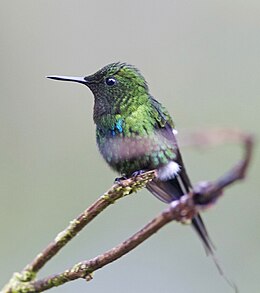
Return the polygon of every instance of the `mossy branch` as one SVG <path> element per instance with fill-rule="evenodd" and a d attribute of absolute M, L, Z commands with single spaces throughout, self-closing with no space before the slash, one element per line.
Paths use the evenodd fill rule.
<path fill-rule="evenodd" d="M 224 140 L 225 134 L 229 141 L 232 136 L 232 141 L 238 141 L 243 143 L 245 151 L 243 159 L 229 171 L 214 182 L 204 182 L 199 184 L 188 194 L 168 205 L 166 209 L 152 220 L 139 231 L 125 241 L 108 251 L 92 259 L 81 262 L 68 269 L 61 273 L 46 277 L 40 280 L 35 280 L 37 273 L 51 258 L 86 226 L 90 222 L 106 208 L 117 200 L 129 194 L 145 187 L 148 182 L 156 177 L 156 171 L 150 171 L 132 178 L 122 181 L 118 184 L 113 185 L 109 190 L 87 209 L 69 224 L 67 228 L 56 236 L 55 240 L 48 245 L 32 262 L 25 267 L 21 273 L 15 273 L 11 279 L 1 292 L 8 293 L 21 292 L 19 293 L 40 292 L 76 279 L 81 278 L 88 280 L 92 279 L 92 273 L 97 270 L 121 257 L 139 245 L 168 223 L 174 220 L 179 221 L 186 221 L 191 219 L 201 210 L 212 206 L 223 193 L 225 188 L 236 181 L 244 178 L 246 174 L 252 155 L 253 145 L 253 140 L 252 136 L 236 131 L 232 131 L 222 130 L 220 133 L 216 132 L 215 137 L 213 132 L 207 132 L 208 136 L 203 133 L 200 139 L 203 145 L 210 143 L 219 136 Z"/>

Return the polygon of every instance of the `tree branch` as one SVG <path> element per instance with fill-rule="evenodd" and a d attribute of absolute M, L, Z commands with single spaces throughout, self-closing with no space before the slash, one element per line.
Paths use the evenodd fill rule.
<path fill-rule="evenodd" d="M 21 292 L 40 292 L 76 279 L 81 278 L 88 280 L 92 278 L 91 274 L 95 271 L 112 262 L 129 252 L 139 245 L 165 225 L 173 220 L 180 221 L 186 221 L 191 219 L 202 209 L 210 207 L 223 194 L 223 189 L 236 181 L 244 178 L 248 168 L 251 159 L 253 147 L 253 137 L 240 132 L 222 131 L 222 137 L 229 133 L 228 137 L 230 141 L 230 133 L 233 137 L 233 141 L 242 141 L 245 149 L 244 158 L 228 172 L 223 176 L 213 182 L 204 182 L 197 185 L 192 192 L 184 196 L 178 201 L 172 203 L 161 213 L 135 234 L 122 243 L 102 254 L 92 259 L 81 262 L 61 273 L 50 276 L 34 282 L 37 273 L 45 264 L 49 260 L 77 234 L 83 228 L 107 207 L 118 199 L 123 197 L 144 187 L 148 181 L 156 177 L 156 171 L 150 171 L 135 177 L 123 181 L 113 186 L 93 204 L 73 221 L 70 224 L 64 231 L 58 234 L 54 241 L 47 246 L 45 250 L 41 253 L 20 273 L 15 273 L 7 285 L 3 289 L 2 293 Z M 209 136 L 202 135 L 201 140 L 204 144 L 211 142 L 213 137 L 212 132 Z"/>

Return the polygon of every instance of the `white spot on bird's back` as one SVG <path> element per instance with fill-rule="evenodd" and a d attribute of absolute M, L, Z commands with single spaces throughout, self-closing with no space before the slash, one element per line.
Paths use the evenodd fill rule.
<path fill-rule="evenodd" d="M 172 179 L 177 175 L 181 168 L 176 162 L 171 161 L 166 165 L 158 169 L 158 178 L 162 181 L 166 181 Z"/>

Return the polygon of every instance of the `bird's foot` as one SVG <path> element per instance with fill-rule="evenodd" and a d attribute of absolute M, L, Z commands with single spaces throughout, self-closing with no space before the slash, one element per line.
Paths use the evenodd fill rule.
<path fill-rule="evenodd" d="M 131 178 L 134 178 L 146 172 L 146 170 L 139 170 L 134 172 L 130 175 L 132 176 L 128 176 L 124 175 L 121 177 L 119 177 L 115 178 L 114 183 L 117 184 L 122 184 L 123 181 Z"/>
<path fill-rule="evenodd" d="M 146 172 L 146 170 L 139 170 L 134 172 L 133 172 L 131 176 L 132 177 L 136 177 Z"/>
<path fill-rule="evenodd" d="M 114 183 L 117 184 L 121 184 L 122 182 L 123 181 L 129 179 L 125 176 L 121 176 L 123 177 L 119 177 L 115 178 Z"/>

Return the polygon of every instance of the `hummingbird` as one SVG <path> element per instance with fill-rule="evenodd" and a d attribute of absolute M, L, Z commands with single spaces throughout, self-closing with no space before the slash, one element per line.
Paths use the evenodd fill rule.
<path fill-rule="evenodd" d="M 157 177 L 148 183 L 146 187 L 152 194 L 165 203 L 170 203 L 179 199 L 192 190 L 192 185 L 185 168 L 176 137 L 177 133 L 174 122 L 166 108 L 151 95 L 147 82 L 143 76 L 137 68 L 126 63 L 117 62 L 109 64 L 91 75 L 83 77 L 60 76 L 52 75 L 46 77 L 55 80 L 76 82 L 85 85 L 90 89 L 94 96 L 94 102 L 93 119 L 96 126 L 96 141 L 100 152 L 104 159 L 112 169 L 119 173 L 122 177 L 127 178 L 143 172 L 156 169 L 157 173 Z M 207 254 L 211 255 L 221 274 L 223 273 L 214 254 L 214 247 L 208 233 L 200 214 L 196 214 L 191 221 L 192 226 L 197 233 L 203 244 Z"/>

